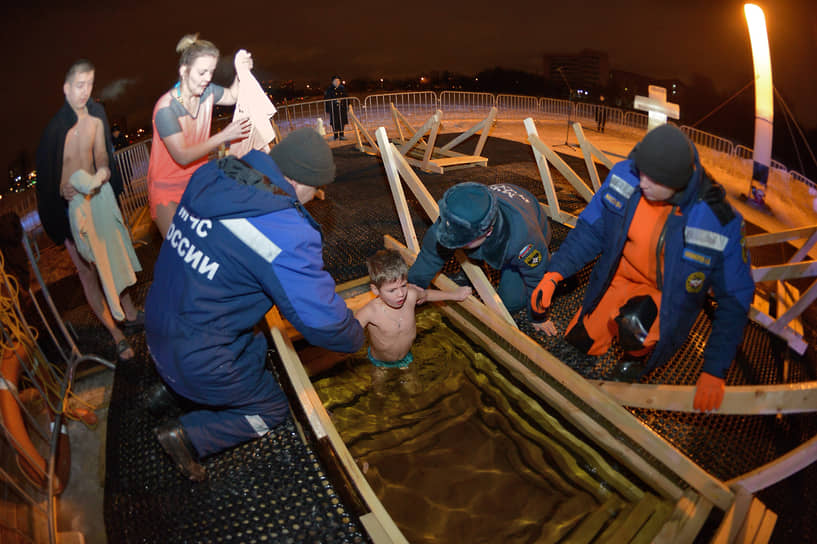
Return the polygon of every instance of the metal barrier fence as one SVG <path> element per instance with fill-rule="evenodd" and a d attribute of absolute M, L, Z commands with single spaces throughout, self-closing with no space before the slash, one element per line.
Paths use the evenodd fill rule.
<path fill-rule="evenodd" d="M 319 118 L 322 119 L 325 129 L 327 133 L 331 132 L 331 117 L 329 111 L 329 104 L 337 99 L 332 100 L 321 100 L 282 105 L 277 107 L 278 111 L 275 116 L 275 120 L 281 133 L 287 133 L 305 126 L 316 127 Z M 356 97 L 345 97 L 339 99 L 347 109 L 350 104 L 359 115 L 361 107 L 360 100 Z"/>
<path fill-rule="evenodd" d="M 141 209 L 148 204 L 147 176 L 149 163 L 150 149 L 152 139 L 148 139 L 119 150 L 114 153 L 114 158 L 123 180 L 123 191 L 119 196 L 119 205 L 126 224 L 129 229 Z"/>
<path fill-rule="evenodd" d="M 391 123 L 392 116 L 391 109 L 391 103 L 406 117 L 410 119 L 425 119 L 433 115 L 438 108 L 438 102 L 436 94 L 432 91 L 416 91 L 418 92 L 390 93 L 370 95 L 366 97 L 363 106 L 365 111 L 363 122 L 370 127 L 374 127 Z"/>
<path fill-rule="evenodd" d="M 498 112 L 498 118 L 503 119 L 523 119 L 533 114 L 538 114 L 539 101 L 537 97 L 519 95 L 499 94 L 496 101 Z"/>
<path fill-rule="evenodd" d="M 459 115 L 471 113 L 486 115 L 496 104 L 496 98 L 493 94 L 487 93 L 468 92 L 458 91 L 444 91 L 440 93 L 439 102 L 439 107 L 444 113 L 446 119 L 457 118 Z"/>

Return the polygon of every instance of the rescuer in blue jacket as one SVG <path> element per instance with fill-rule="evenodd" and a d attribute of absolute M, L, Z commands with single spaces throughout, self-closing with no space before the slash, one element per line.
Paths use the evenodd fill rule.
<path fill-rule="evenodd" d="M 332 153 L 325 141 L 312 129 L 301 129 L 290 134 L 266 154 L 253 150 L 241 159 L 229 157 L 208 163 L 197 170 L 191 178 L 164 241 L 154 271 L 154 280 L 146 301 L 146 340 L 160 376 L 174 393 L 198 405 L 196 409 L 155 429 L 160 443 L 188 477 L 199 481 L 207 476 L 198 459 L 262 435 L 288 415 L 287 399 L 265 364 L 266 338 L 252 330 L 274 304 L 310 343 L 335 351 L 354 352 L 362 346 L 365 337 L 359 323 L 335 291 L 335 283 L 323 267 L 321 229 L 303 206 L 315 195 L 316 187 L 332 182 L 336 173 Z"/>
<path fill-rule="evenodd" d="M 408 274 L 408 281 L 425 289 L 449 259 L 455 249 L 462 248 L 470 258 L 481 260 L 502 273 L 497 291 L 508 310 L 512 313 L 529 307 L 532 292 L 546 270 L 550 234 L 547 216 L 535 196 L 522 188 L 509 184 L 485 185 L 473 182 L 464 182 L 447 189 L 439 203 L 439 218 L 429 229 L 423 239 L 421 250 Z"/>
<path fill-rule="evenodd" d="M 537 313 L 546 311 L 557 283 L 574 274 L 597 256 L 582 305 L 567 330 L 565 338 L 581 350 L 597 356 L 607 351 L 614 335 L 629 356 L 617 369 L 621 379 L 635 379 L 668 361 L 687 338 L 711 287 L 717 304 L 704 356 L 703 370 L 697 382 L 693 408 L 706 411 L 717 409 L 723 400 L 724 378 L 740 343 L 754 289 L 741 216 L 726 202 L 724 190 L 703 169 L 694 146 L 677 126 L 663 125 L 649 132 L 635 148 L 628 159 L 616 164 L 548 265 L 548 270 L 533 295 L 532 304 Z"/>

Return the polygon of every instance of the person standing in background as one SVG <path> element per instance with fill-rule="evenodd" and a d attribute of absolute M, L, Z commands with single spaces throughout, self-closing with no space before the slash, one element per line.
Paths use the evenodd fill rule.
<path fill-rule="evenodd" d="M 344 127 L 348 122 L 347 112 L 348 108 L 347 100 L 344 100 L 347 96 L 345 88 L 339 76 L 335 75 L 325 93 L 325 99 L 330 101 L 326 103 L 325 110 L 330 116 L 330 123 L 333 129 L 334 137 L 335 140 L 345 140 L 344 133 Z"/>

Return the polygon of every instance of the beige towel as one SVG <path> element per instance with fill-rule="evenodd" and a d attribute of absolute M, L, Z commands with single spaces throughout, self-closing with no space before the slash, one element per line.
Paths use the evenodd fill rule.
<path fill-rule="evenodd" d="M 271 102 L 261 86 L 248 68 L 243 67 L 236 72 L 239 82 L 237 103 L 235 108 L 233 120 L 249 117 L 252 123 L 252 130 L 249 136 L 243 140 L 230 145 L 230 154 L 239 157 L 254 149 L 269 152 L 269 144 L 276 137 L 270 121 L 277 110 Z"/>

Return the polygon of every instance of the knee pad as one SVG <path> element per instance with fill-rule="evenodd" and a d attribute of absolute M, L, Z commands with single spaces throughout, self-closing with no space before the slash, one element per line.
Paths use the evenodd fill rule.
<path fill-rule="evenodd" d="M 621 308 L 618 315 L 615 319 L 618 329 L 618 341 L 626 353 L 640 350 L 644 348 L 644 342 L 658 314 L 658 309 L 651 296 L 646 295 L 630 298 Z"/>

